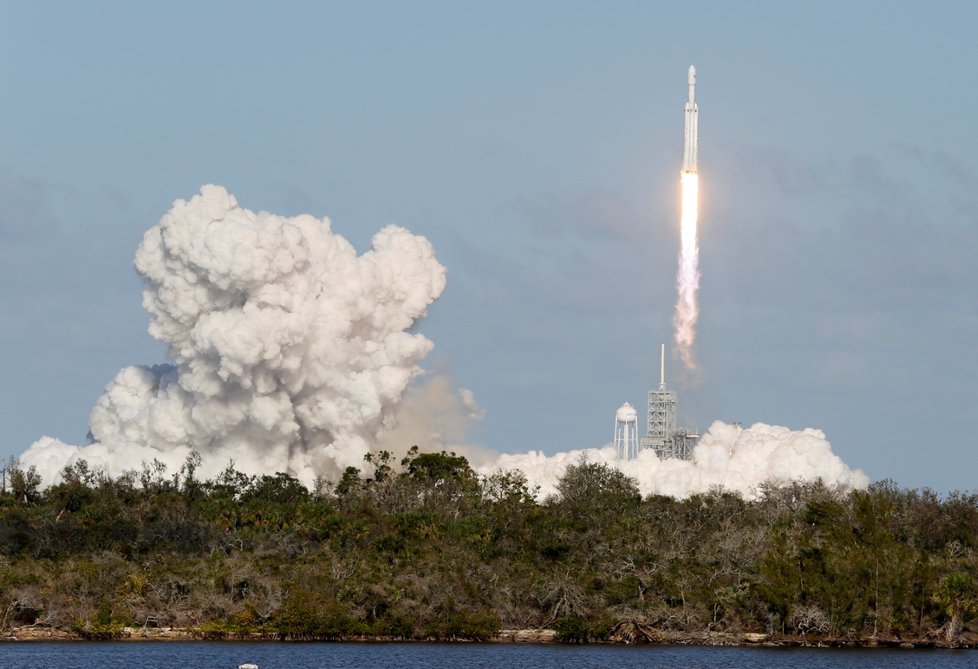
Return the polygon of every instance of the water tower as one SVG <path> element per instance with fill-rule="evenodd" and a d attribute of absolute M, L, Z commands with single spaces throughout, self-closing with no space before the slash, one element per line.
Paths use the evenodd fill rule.
<path fill-rule="evenodd" d="M 616 411 L 614 441 L 616 449 L 618 460 L 631 460 L 637 456 L 638 448 L 637 423 L 637 413 L 632 405 L 626 402 Z"/>

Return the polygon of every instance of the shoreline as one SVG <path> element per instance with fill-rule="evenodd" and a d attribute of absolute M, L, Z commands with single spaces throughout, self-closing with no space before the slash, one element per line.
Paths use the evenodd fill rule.
<path fill-rule="evenodd" d="M 556 630 L 548 629 L 502 630 L 492 637 L 485 639 L 410 639 L 390 637 L 291 638 L 265 633 L 216 633 L 193 628 L 125 628 L 100 634 L 85 634 L 63 629 L 26 626 L 12 629 L 0 638 L 0 643 L 43 641 L 84 642 L 140 642 L 149 641 L 186 642 L 191 641 L 244 642 L 401 643 L 539 644 L 578 645 L 638 645 L 663 646 L 802 648 L 968 649 L 978 649 L 978 634 L 967 633 L 957 644 L 951 645 L 942 639 L 885 637 L 851 639 L 825 636 L 786 636 L 757 633 L 680 633 L 643 627 L 636 635 L 636 630 L 616 631 L 609 639 L 579 643 L 558 640 Z"/>

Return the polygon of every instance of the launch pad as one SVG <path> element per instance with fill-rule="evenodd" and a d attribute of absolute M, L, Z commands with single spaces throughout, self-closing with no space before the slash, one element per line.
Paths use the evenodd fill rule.
<path fill-rule="evenodd" d="M 678 426 L 678 397 L 676 392 L 668 388 L 665 382 L 665 344 L 660 347 L 660 379 L 658 387 L 648 392 L 648 419 L 646 436 L 639 441 L 637 437 L 637 415 L 633 407 L 627 402 L 616 412 L 615 431 L 614 441 L 618 458 L 622 460 L 631 460 L 638 456 L 639 450 L 652 449 L 660 459 L 670 459 L 691 460 L 693 451 L 701 436 L 698 430 Z"/>

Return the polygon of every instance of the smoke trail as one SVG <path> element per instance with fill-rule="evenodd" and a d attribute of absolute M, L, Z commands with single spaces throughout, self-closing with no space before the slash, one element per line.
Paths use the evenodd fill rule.
<path fill-rule="evenodd" d="M 189 201 L 177 200 L 156 226 L 146 232 L 133 263 L 146 285 L 142 302 L 151 315 L 150 334 L 167 344 L 174 365 L 127 367 L 116 374 L 88 418 L 92 443 L 81 447 L 43 436 L 20 459 L 25 466 L 35 465 L 49 484 L 63 467 L 81 458 L 114 476 L 158 459 L 174 471 L 194 449 L 203 456 L 202 476 L 215 474 L 232 460 L 238 469 L 247 473 L 290 472 L 309 484 L 318 475 L 335 476 L 347 466 L 363 466 L 363 456 L 400 425 L 448 424 L 444 411 L 471 412 L 471 396 L 453 400 L 440 384 L 405 405 L 401 400 L 433 345 L 425 336 L 410 331 L 445 287 L 445 271 L 428 240 L 392 225 L 375 234 L 370 250 L 360 256 L 344 238 L 332 232 L 330 221 L 306 215 L 290 218 L 242 209 L 225 189 L 210 184 Z M 459 433 L 454 427 L 429 436 L 425 443 L 436 450 Z"/>
<path fill-rule="evenodd" d="M 675 332 L 674 339 L 680 356 L 687 369 L 694 370 L 696 366 L 693 355 L 693 347 L 695 339 L 695 328 L 698 316 L 698 304 L 697 295 L 699 284 L 697 227 L 698 223 L 698 174 L 693 171 L 682 171 L 681 176 L 682 199 L 681 210 L 681 247 L 677 277 L 677 286 L 678 296 L 673 321 Z"/>

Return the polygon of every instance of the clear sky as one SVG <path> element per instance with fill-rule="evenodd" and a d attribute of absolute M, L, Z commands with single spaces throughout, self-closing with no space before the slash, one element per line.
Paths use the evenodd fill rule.
<path fill-rule="evenodd" d="M 222 183 L 249 209 L 332 217 L 334 229 L 362 249 L 381 226 L 395 222 L 429 238 L 448 271 L 448 289 L 418 328 L 436 343 L 429 361 L 472 390 L 487 414 L 472 436 L 495 450 L 552 452 L 610 442 L 615 409 L 626 399 L 644 411 L 646 391 L 657 381 L 659 343 L 669 339 L 678 241 L 678 183 L 687 67 L 697 65 L 700 126 L 702 314 L 697 347 L 703 377 L 697 385 L 673 373 L 682 423 L 706 427 L 715 419 L 821 428 L 847 464 L 910 487 L 978 490 L 975 418 L 978 401 L 978 91 L 976 81 L 978 5 L 968 2 L 347 2 L 16 2 L 0 1 L 0 350 L 0 456 L 19 454 L 43 433 L 82 444 L 88 413 L 107 382 L 125 365 L 162 362 L 166 352 L 149 335 L 132 257 L 141 236 L 177 198 L 189 198 L 205 183 Z"/>

